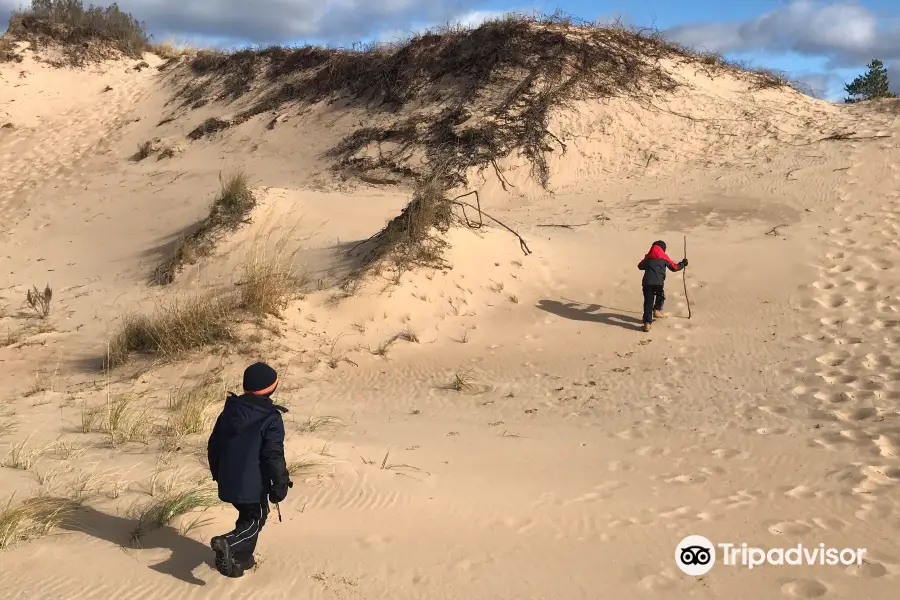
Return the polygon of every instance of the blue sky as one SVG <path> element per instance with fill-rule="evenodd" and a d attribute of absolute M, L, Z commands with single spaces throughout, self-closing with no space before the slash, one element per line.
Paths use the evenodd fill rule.
<path fill-rule="evenodd" d="M 607 20 L 619 17 L 628 25 L 654 27 L 670 38 L 700 50 L 717 51 L 730 58 L 746 61 L 754 65 L 782 70 L 818 91 L 818 95 L 834 101 L 842 98 L 844 84 L 863 71 L 871 58 L 880 58 L 887 64 L 895 90 L 900 92 L 900 0 L 745 0 L 737 3 L 720 0 L 634 0 L 630 2 L 606 0 L 400 0 L 119 0 L 119 6 L 144 21 L 157 42 L 169 40 L 232 48 L 250 45 L 317 43 L 348 46 L 356 41 L 400 38 L 415 30 L 454 21 L 476 24 L 481 20 L 507 12 L 560 11 L 588 20 Z M 0 19 L 6 20 L 9 11 L 28 2 L 24 0 L 0 0 Z"/>

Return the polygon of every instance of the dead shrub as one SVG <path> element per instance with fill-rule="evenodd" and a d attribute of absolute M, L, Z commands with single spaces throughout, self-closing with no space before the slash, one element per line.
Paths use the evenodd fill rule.
<path fill-rule="evenodd" d="M 26 294 L 26 302 L 35 312 L 41 319 L 48 317 L 51 311 L 52 291 L 49 285 L 46 285 L 43 291 L 39 291 L 37 287 L 33 286 Z"/>
<path fill-rule="evenodd" d="M 134 157 L 134 161 L 139 161 L 143 160 L 147 158 L 151 155 L 154 150 L 153 142 L 148 140 L 138 145 L 138 149 Z"/>

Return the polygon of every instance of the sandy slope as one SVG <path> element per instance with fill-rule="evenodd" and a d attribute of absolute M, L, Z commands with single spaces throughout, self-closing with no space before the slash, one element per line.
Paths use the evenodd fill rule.
<path fill-rule="evenodd" d="M 80 433 L 81 405 L 103 403 L 106 383 L 95 368 L 111 320 L 158 295 L 230 282 L 248 247 L 280 228 L 293 232 L 309 270 L 326 284 L 347 266 L 341 250 L 376 231 L 407 199 L 397 190 L 337 185 L 319 154 L 358 121 L 358 115 L 320 110 L 292 117 L 269 132 L 266 117 L 250 121 L 212 140 L 189 143 L 183 136 L 204 119 L 235 107 L 212 104 L 157 126 L 170 113 L 169 90 L 154 71 L 113 62 L 90 74 L 53 70 L 30 61 L 2 67 L 3 115 L 15 128 L 0 130 L 4 274 L 0 336 L 18 340 L 0 349 L 4 416 L 20 423 L 0 443 L 50 443 L 61 436 L 82 451 L 50 451 L 30 471 L 0 468 L 0 487 L 21 497 L 40 489 L 39 477 L 57 468 L 59 486 L 93 475 L 89 507 L 66 532 L 0 552 L 1 598 L 182 598 L 259 596 L 269 598 L 894 598 L 899 577 L 900 371 L 891 351 L 900 343 L 897 294 L 898 120 L 868 107 L 829 107 L 786 91 L 750 91 L 738 80 L 704 78 L 686 68 L 676 72 L 693 86 L 668 99 L 657 113 L 590 104 L 558 116 L 555 127 L 570 149 L 552 162 L 553 196 L 528 183 L 522 169 L 509 172 L 510 193 L 488 172 L 479 187 L 485 207 L 526 237 L 533 254 L 524 257 L 514 239 L 498 228 L 450 231 L 449 270 L 408 273 L 398 284 L 372 277 L 345 299 L 333 288 L 311 293 L 287 310 L 280 336 L 266 336 L 250 356 L 210 354 L 110 382 L 159 407 L 174 389 L 217 367 L 233 390 L 245 362 L 258 356 L 277 364 L 285 377 L 290 456 L 318 456 L 326 468 L 297 488 L 262 535 L 259 570 L 240 581 L 225 580 L 211 568 L 207 539 L 230 525 L 232 510 L 213 508 L 214 522 L 182 537 L 172 527 L 150 534 L 139 550 L 128 546 L 129 507 L 151 501 L 147 484 L 160 465 L 202 473 L 202 437 L 169 456 L 137 443 L 111 451 L 97 435 Z M 205 213 L 222 166 L 243 165 L 259 185 L 262 200 L 254 221 L 164 291 L 145 284 L 152 268 L 179 235 Z M 701 580 L 681 574 L 672 559 L 676 543 L 688 534 L 765 547 L 802 544 L 868 548 L 862 567 L 765 567 L 751 571 L 719 566 Z M 668 318 L 641 334 L 638 261 L 654 238 L 667 239 L 672 258 L 681 259 L 682 234 L 688 235 L 690 321 L 680 276 L 669 277 Z M 19 307 L 26 287 L 54 285 L 52 330 Z M 138 143 L 156 136 L 177 141 L 184 151 L 170 160 L 129 161 Z M 368 352 L 405 329 L 416 333 L 419 343 L 397 341 L 383 358 Z M 456 373 L 470 372 L 471 390 L 444 390 Z M 852 132 L 856 140 L 818 141 L 836 131 Z"/>

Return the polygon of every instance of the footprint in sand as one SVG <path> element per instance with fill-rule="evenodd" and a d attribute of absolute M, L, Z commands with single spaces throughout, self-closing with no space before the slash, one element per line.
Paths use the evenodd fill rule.
<path fill-rule="evenodd" d="M 718 448 L 720 449 L 713 450 L 712 453 L 716 458 L 723 459 L 732 459 L 740 456 L 741 457 L 746 458 L 745 454 L 737 450 L 726 448 Z"/>
<path fill-rule="evenodd" d="M 828 592 L 828 588 L 822 583 L 817 580 L 811 579 L 797 579 L 784 584 L 781 589 L 784 595 L 794 598 L 818 598 L 823 596 Z"/>
<path fill-rule="evenodd" d="M 805 500 L 820 497 L 823 493 L 807 486 L 803 485 L 799 485 L 781 490 L 784 496 L 795 499 L 803 499 Z"/>
<path fill-rule="evenodd" d="M 799 521 L 785 521 L 775 523 L 768 526 L 767 529 L 772 535 L 780 535 L 792 537 L 796 537 L 805 535 L 812 531 L 811 527 Z"/>
<path fill-rule="evenodd" d="M 864 559 L 861 565 L 854 564 L 846 568 L 845 571 L 848 575 L 868 579 L 884 577 L 888 572 L 887 568 L 880 563 L 870 560 Z"/>
<path fill-rule="evenodd" d="M 639 582 L 639 586 L 645 590 L 652 592 L 658 592 L 671 590 L 675 588 L 676 584 L 675 580 L 669 576 L 664 574 L 654 574 L 643 577 Z"/>
<path fill-rule="evenodd" d="M 787 432 L 787 430 L 783 428 L 762 427 L 755 430 L 757 434 L 762 435 L 781 435 Z"/>
<path fill-rule="evenodd" d="M 877 410 L 873 407 L 864 407 L 848 410 L 840 410 L 834 411 L 835 416 L 841 420 L 846 421 L 859 421 L 874 418 L 877 414 Z"/>
<path fill-rule="evenodd" d="M 816 297 L 815 301 L 823 307 L 837 309 L 835 308 L 852 307 L 853 303 L 851 299 L 844 295 L 840 294 L 830 294 L 822 296 Z"/>
<path fill-rule="evenodd" d="M 847 352 L 836 351 L 838 352 L 831 352 L 817 356 L 816 361 L 824 365 L 834 367 L 842 365 L 852 356 Z"/>

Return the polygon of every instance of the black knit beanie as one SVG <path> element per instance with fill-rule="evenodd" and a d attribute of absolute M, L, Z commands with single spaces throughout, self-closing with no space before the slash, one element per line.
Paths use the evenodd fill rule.
<path fill-rule="evenodd" d="M 665 252 L 666 250 L 666 244 L 663 240 L 658 240 L 653 243 L 653 245 L 658 246 Z"/>
<path fill-rule="evenodd" d="M 277 373 L 273 368 L 263 362 L 258 362 L 245 369 L 243 377 L 243 388 L 245 393 L 262 396 L 267 396 L 274 392 L 278 384 L 279 379 Z"/>

